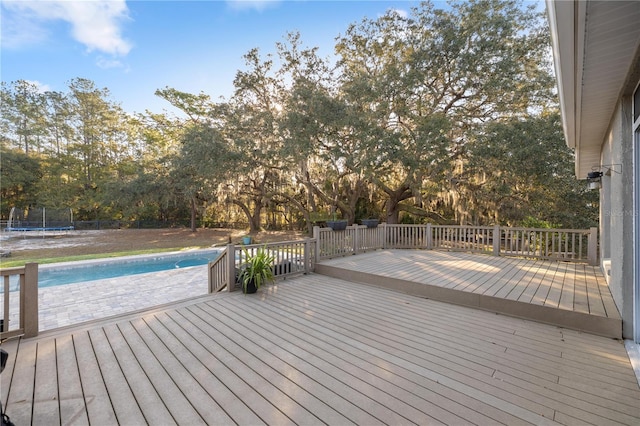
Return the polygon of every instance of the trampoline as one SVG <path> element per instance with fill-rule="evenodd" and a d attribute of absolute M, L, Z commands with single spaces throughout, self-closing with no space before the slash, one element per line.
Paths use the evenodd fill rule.
<path fill-rule="evenodd" d="M 74 230 L 73 219 L 73 214 L 71 208 L 61 209 L 33 208 L 22 209 L 14 207 L 11 210 L 5 231 L 12 232 L 23 232 L 38 231 L 45 232 L 49 231 L 53 232 L 57 232 Z"/>

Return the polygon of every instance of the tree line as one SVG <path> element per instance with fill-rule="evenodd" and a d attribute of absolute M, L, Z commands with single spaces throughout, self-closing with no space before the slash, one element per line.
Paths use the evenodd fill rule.
<path fill-rule="evenodd" d="M 336 61 L 320 57 L 317 48 L 304 46 L 298 33 L 290 33 L 267 54 L 255 48 L 244 54 L 245 67 L 235 75 L 233 95 L 215 102 L 209 95 L 186 93 L 167 87 L 155 92 L 183 114 L 127 113 L 90 79 L 77 78 L 69 82 L 67 92 L 41 92 L 35 84 L 22 80 L 2 84 L 0 125 L 2 154 L 1 215 L 6 218 L 11 207 L 71 207 L 77 220 L 149 220 L 167 222 L 188 220 L 193 229 L 217 223 L 242 222 L 252 229 L 283 227 L 311 230 L 313 224 L 336 217 L 353 223 L 362 218 L 377 218 L 389 223 L 420 222 L 463 224 L 491 224 L 585 228 L 597 222 L 597 197 L 573 176 L 573 154 L 564 143 L 552 74 L 548 29 L 543 15 L 517 1 L 481 0 L 453 3 L 444 11 L 425 1 L 407 16 L 391 10 L 379 18 L 357 21 L 335 40 Z"/>

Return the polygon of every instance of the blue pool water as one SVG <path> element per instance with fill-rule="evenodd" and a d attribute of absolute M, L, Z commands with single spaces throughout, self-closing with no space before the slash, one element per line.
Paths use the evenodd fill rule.
<path fill-rule="evenodd" d="M 147 256 L 136 258 L 129 258 L 125 260 L 110 260 L 98 263 L 91 262 L 91 264 L 56 268 L 40 268 L 37 287 L 48 287 L 110 278 L 123 277 L 132 275 L 204 265 L 213 260 L 219 255 L 219 251 L 200 251 L 196 252 L 155 256 L 151 257 Z"/>

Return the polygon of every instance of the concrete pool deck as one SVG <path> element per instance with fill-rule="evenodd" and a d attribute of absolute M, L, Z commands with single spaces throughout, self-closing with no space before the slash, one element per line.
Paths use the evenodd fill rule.
<path fill-rule="evenodd" d="M 50 287 L 38 288 L 39 308 L 39 332 L 132 312 L 182 300 L 206 295 L 208 291 L 207 265 L 111 278 Z M 18 313 L 18 297 L 11 297 L 11 314 Z M 10 324 L 16 324 L 17 318 L 10 318 Z"/>
<path fill-rule="evenodd" d="M 208 293 L 207 265 L 141 274 L 39 289 L 39 330 L 43 331 L 88 321 L 126 313 L 204 295 Z"/>

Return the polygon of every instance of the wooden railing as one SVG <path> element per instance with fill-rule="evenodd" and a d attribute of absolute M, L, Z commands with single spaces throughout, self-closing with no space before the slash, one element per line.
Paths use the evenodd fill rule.
<path fill-rule="evenodd" d="M 34 263 L 30 263 L 22 267 L 0 269 L 0 274 L 3 278 L 3 290 L 1 300 L 1 304 L 3 308 L 0 332 L 0 340 L 16 336 L 33 337 L 38 335 L 38 264 Z"/>
<path fill-rule="evenodd" d="M 314 237 L 317 243 L 318 259 L 325 259 L 359 253 L 377 249 L 431 249 L 464 251 L 491 254 L 498 256 L 509 256 L 584 262 L 594 265 L 598 263 L 597 246 L 597 227 L 586 230 L 513 228 L 495 226 L 472 226 L 383 224 L 374 229 L 356 225 L 347 227 L 344 231 L 334 231 L 329 228 L 314 228 Z"/>
<path fill-rule="evenodd" d="M 381 233 L 387 234 L 382 238 L 385 242 L 385 248 L 401 249 L 430 248 L 429 246 L 431 233 L 430 232 L 430 228 L 426 226 L 419 226 L 403 224 L 383 224 L 377 228 Z"/>
<path fill-rule="evenodd" d="M 222 290 L 233 291 L 241 287 L 236 281 L 236 274 L 238 269 L 247 262 L 247 257 L 255 255 L 258 249 L 266 249 L 274 258 L 273 269 L 276 279 L 281 279 L 289 276 L 312 272 L 316 262 L 316 244 L 314 240 L 307 239 L 303 240 L 272 243 L 236 246 L 232 244 L 228 245 L 218 258 L 209 263 L 209 293 L 217 292 Z"/>
<path fill-rule="evenodd" d="M 229 276 L 230 278 L 229 270 L 234 270 L 233 255 L 229 256 L 230 251 L 227 247 L 220 252 L 218 257 L 208 263 L 208 289 L 209 293 L 219 292 L 229 285 Z M 231 259 L 231 265 L 229 259 Z"/>
<path fill-rule="evenodd" d="M 597 263 L 596 247 L 597 241 L 597 231 L 595 227 L 590 230 L 548 229 L 505 228 L 500 230 L 500 239 L 501 243 L 500 250 L 505 255 L 574 261 L 579 262 Z"/>
<path fill-rule="evenodd" d="M 428 248 L 432 249 L 451 250 L 456 250 L 483 253 L 490 253 L 494 251 L 494 236 L 496 231 L 496 227 L 476 226 L 466 226 L 428 225 L 426 226 L 431 229 L 431 241 Z"/>
<path fill-rule="evenodd" d="M 471 226 L 419 225 L 388 225 L 384 223 L 375 228 L 353 225 L 343 231 L 314 227 L 314 239 L 242 246 L 228 245 L 215 260 L 208 264 L 209 293 L 225 290 L 232 291 L 239 287 L 236 283 L 236 270 L 260 248 L 266 248 L 274 257 L 274 273 L 277 278 L 312 272 L 319 260 L 365 252 L 371 250 L 393 248 L 455 250 L 487 253 L 499 256 L 513 256 L 581 262 L 597 265 L 598 261 L 597 227 L 585 230 L 514 228 Z M 0 339 L 22 335 L 32 337 L 38 335 L 38 264 L 32 263 L 23 267 L 0 269 L 0 274 L 3 278 L 4 288 L 0 295 L 1 317 Z"/>

